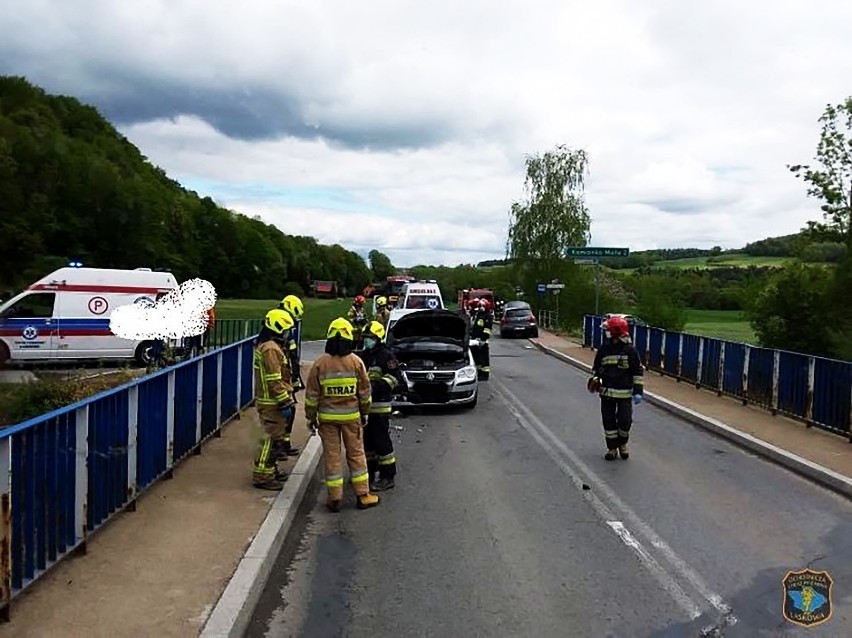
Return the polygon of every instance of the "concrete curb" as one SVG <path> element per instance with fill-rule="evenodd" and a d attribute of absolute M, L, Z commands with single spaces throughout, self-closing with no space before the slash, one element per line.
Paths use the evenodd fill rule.
<path fill-rule="evenodd" d="M 695 411 L 687 407 L 655 394 L 645 391 L 644 396 L 650 403 L 733 442 L 825 487 L 846 497 L 852 499 L 852 479 L 823 466 L 740 431 L 718 420 Z M 528 340 L 536 347 L 543 352 L 585 371 L 591 373 L 591 365 L 537 342 Z"/>
<path fill-rule="evenodd" d="M 317 469 L 322 452 L 322 445 L 319 436 L 310 436 L 308 441 L 283 489 L 276 498 L 270 510 L 201 631 L 200 638 L 238 638 L 243 636 L 248 627 L 259 599 L 307 489 Z"/>

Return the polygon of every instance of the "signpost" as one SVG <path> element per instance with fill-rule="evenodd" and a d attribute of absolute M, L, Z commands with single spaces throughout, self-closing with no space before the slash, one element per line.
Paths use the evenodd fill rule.
<path fill-rule="evenodd" d="M 627 257 L 630 249 L 621 247 L 570 247 L 566 249 L 566 255 L 570 257 L 590 257 L 595 258 L 618 257 Z"/>
<path fill-rule="evenodd" d="M 584 265 L 595 265 L 595 315 L 599 314 L 600 265 L 599 258 L 616 257 L 627 257 L 629 254 L 629 249 L 624 247 L 570 247 L 566 249 L 566 255 L 570 257 L 574 257 L 574 263 Z"/>

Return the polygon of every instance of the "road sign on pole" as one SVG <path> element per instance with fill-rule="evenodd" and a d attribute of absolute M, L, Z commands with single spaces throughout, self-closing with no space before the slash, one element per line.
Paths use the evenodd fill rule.
<path fill-rule="evenodd" d="M 566 255 L 570 257 L 588 257 L 592 258 L 615 257 L 627 257 L 630 249 L 622 247 L 570 247 L 566 249 Z"/>
<path fill-rule="evenodd" d="M 591 258 L 575 258 L 573 261 L 574 264 L 579 265 L 594 265 L 598 264 L 598 260 Z"/>

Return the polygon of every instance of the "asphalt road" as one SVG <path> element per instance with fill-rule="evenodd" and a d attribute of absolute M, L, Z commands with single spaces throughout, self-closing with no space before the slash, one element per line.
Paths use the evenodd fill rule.
<path fill-rule="evenodd" d="M 598 400 L 585 392 L 583 372 L 528 347 L 527 342 L 495 339 L 492 344 L 492 378 L 481 386 L 480 404 L 472 411 L 417 414 L 393 421 L 399 473 L 396 487 L 375 510 L 358 511 L 350 494 L 344 510 L 336 515 L 326 512 L 320 472 L 304 512 L 282 551 L 247 636 L 629 636 L 852 636 L 852 503 L 645 403 L 636 409 L 630 461 L 604 462 Z M 833 615 L 829 622 L 809 629 L 799 628 L 782 618 L 784 574 L 806 567 L 828 571 L 834 580 Z"/>

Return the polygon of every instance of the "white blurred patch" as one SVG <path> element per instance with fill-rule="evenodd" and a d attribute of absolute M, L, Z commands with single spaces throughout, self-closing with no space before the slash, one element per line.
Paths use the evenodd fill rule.
<path fill-rule="evenodd" d="M 116 307 L 112 313 L 110 320 L 110 330 L 117 336 L 125 339 L 136 340 L 163 339 L 178 339 L 202 334 L 206 329 L 208 321 L 207 311 L 216 304 L 216 290 L 210 282 L 200 279 L 192 279 L 185 282 L 155 303 L 148 300 Z"/>

